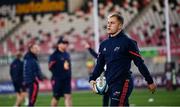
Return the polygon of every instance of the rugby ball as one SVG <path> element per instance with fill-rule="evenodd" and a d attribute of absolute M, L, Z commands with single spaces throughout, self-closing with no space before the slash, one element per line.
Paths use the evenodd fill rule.
<path fill-rule="evenodd" d="M 101 76 L 97 78 L 96 81 L 95 89 L 96 93 L 101 95 L 105 94 L 108 90 L 108 85 L 106 81 L 106 78 L 103 76 Z"/>

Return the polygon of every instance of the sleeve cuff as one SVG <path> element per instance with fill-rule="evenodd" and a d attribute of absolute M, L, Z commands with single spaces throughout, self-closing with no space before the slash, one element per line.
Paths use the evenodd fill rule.
<path fill-rule="evenodd" d="M 148 77 L 150 78 L 146 79 L 147 83 L 150 84 L 154 83 L 152 77 Z"/>

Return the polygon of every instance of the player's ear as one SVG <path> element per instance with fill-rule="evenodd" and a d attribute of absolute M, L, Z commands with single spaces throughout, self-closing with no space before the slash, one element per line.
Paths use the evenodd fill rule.
<path fill-rule="evenodd" d="M 122 25 L 120 23 L 119 25 L 119 30 L 123 29 L 122 28 Z"/>
<path fill-rule="evenodd" d="M 123 27 L 122 23 L 119 23 L 119 29 L 120 31 Z"/>

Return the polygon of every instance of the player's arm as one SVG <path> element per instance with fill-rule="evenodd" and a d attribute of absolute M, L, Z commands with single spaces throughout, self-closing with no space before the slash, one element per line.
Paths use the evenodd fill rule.
<path fill-rule="evenodd" d="M 54 54 L 50 56 L 49 59 L 48 63 L 48 67 L 50 71 L 53 71 L 54 67 L 56 63 L 57 62 L 55 57 Z"/>
<path fill-rule="evenodd" d="M 42 72 L 39 64 L 37 62 L 37 71 L 36 69 L 37 76 L 39 80 L 44 80 L 48 78 L 42 73 Z"/>
<path fill-rule="evenodd" d="M 31 73 L 34 67 L 33 66 L 33 61 L 28 59 L 29 60 L 25 60 L 24 63 L 24 72 Z"/>
<path fill-rule="evenodd" d="M 133 59 L 134 63 L 138 68 L 138 69 L 140 72 L 144 77 L 148 84 L 148 89 L 149 87 L 150 91 L 154 92 L 156 88 L 156 87 L 151 76 L 149 71 L 147 67 L 144 63 L 144 61 L 141 56 L 139 52 L 139 50 L 136 42 L 134 41 L 130 41 L 129 48 L 128 52 L 132 59 Z"/>
<path fill-rule="evenodd" d="M 102 47 L 100 44 L 99 54 L 97 58 L 96 66 L 95 67 L 93 71 L 92 75 L 91 75 L 89 80 L 92 88 L 95 89 L 93 88 L 96 82 L 95 81 L 97 77 L 99 77 L 102 72 L 103 72 L 105 63 L 104 55 L 102 53 Z"/>
<path fill-rule="evenodd" d="M 95 51 L 95 50 L 92 49 L 89 43 L 85 42 L 85 44 L 84 44 L 86 49 L 88 49 L 89 53 L 95 58 L 97 59 L 98 55 Z"/>
<path fill-rule="evenodd" d="M 23 73 L 24 79 L 28 80 L 25 82 L 28 82 L 32 80 L 33 79 L 29 76 L 32 75 L 33 75 L 34 69 L 32 61 L 28 59 L 29 60 L 24 60 L 24 73 L 23 71 L 24 75 Z"/>
<path fill-rule="evenodd" d="M 88 50 L 91 55 L 95 58 L 97 59 L 98 55 L 95 51 L 96 50 L 94 50 L 90 47 L 89 46 Z"/>
<path fill-rule="evenodd" d="M 72 70 L 71 57 L 69 53 L 68 52 L 69 61 L 68 59 L 70 71 Z"/>
<path fill-rule="evenodd" d="M 13 77 L 14 67 L 17 66 L 13 63 L 11 63 L 10 66 L 10 76 L 13 81 Z"/>

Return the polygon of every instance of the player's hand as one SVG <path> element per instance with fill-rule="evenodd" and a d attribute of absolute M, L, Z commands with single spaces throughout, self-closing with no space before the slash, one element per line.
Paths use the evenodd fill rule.
<path fill-rule="evenodd" d="M 90 48 L 90 45 L 86 42 L 85 41 L 84 45 L 86 49 Z"/>
<path fill-rule="evenodd" d="M 153 95 L 156 90 L 156 86 L 153 82 L 152 84 L 148 84 L 148 88 L 152 93 Z"/>
<path fill-rule="evenodd" d="M 90 85 L 94 93 L 95 92 L 96 93 L 95 89 L 96 83 L 96 81 L 92 80 L 90 81 Z"/>
<path fill-rule="evenodd" d="M 70 69 L 68 61 L 65 61 L 64 64 L 64 68 L 65 70 L 69 70 Z"/>

